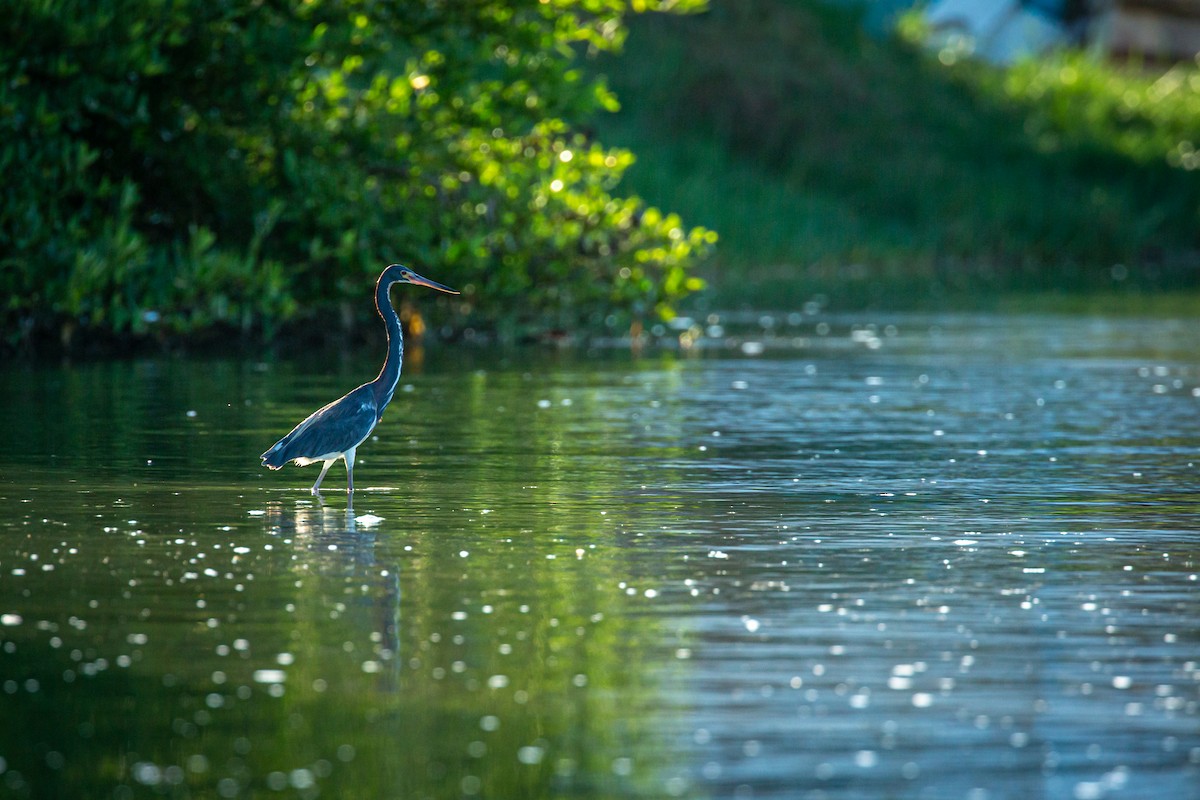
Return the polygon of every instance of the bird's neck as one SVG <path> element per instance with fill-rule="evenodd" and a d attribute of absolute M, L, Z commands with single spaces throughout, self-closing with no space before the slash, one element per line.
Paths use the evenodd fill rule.
<path fill-rule="evenodd" d="M 374 382 L 377 413 L 382 413 L 383 408 L 390 400 L 395 390 L 401 373 L 403 354 L 403 336 L 399 318 L 390 300 L 389 292 L 390 284 L 379 283 L 376 293 L 376 303 L 378 312 L 385 322 L 387 341 L 387 354 L 380 373 Z"/>

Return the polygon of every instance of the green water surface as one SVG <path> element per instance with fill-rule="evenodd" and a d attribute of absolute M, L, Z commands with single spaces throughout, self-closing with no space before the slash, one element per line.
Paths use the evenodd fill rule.
<path fill-rule="evenodd" d="M 1200 326 L 1185 320 L 905 316 L 880 321 L 795 315 L 701 323 L 707 334 L 691 350 L 520 352 L 451 345 L 411 351 L 400 388 L 374 438 L 359 448 L 355 496 L 348 502 L 341 465 L 330 471 L 321 499 L 307 493 L 317 467 L 268 472 L 256 456 L 310 411 L 375 375 L 377 353 L 329 354 L 301 361 L 175 359 L 0 367 L 4 454 L 0 485 L 0 796 L 16 798 L 594 798 L 627 797 L 1200 798 Z"/>

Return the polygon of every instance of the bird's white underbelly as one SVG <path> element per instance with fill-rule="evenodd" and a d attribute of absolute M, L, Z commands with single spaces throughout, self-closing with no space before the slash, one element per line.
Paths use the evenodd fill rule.
<path fill-rule="evenodd" d="M 334 461 L 344 456 L 344 452 L 336 452 L 310 457 L 300 457 L 293 459 L 293 463 L 299 466 L 306 466 L 318 462 Z"/>
<path fill-rule="evenodd" d="M 353 453 L 369 436 L 374 429 L 373 425 L 366 435 L 352 446 L 343 451 L 337 451 L 315 456 L 299 457 L 291 460 L 293 463 L 301 467 L 320 462 L 330 462 L 341 458 L 345 458 L 347 453 Z"/>

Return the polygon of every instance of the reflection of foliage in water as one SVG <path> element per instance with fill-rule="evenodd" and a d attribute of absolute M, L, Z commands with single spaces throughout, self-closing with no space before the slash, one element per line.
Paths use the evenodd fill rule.
<path fill-rule="evenodd" d="M 996 786 L 1042 786 L 1044 753 L 1063 754 L 1053 780 L 1069 787 L 1145 757 L 1127 779 L 1137 796 L 1176 796 L 1195 783 L 1195 592 L 1194 409 L 1200 391 L 1185 323 L 934 317 L 877 327 L 874 348 L 835 318 L 825 334 L 780 332 L 802 357 L 584 357 L 445 352 L 408 374 L 375 440 L 361 450 L 363 483 L 348 515 L 344 493 L 328 491 L 323 505 L 304 493 L 312 473 L 264 473 L 255 457 L 283 425 L 359 380 L 372 364 L 261 365 L 178 361 L 9 370 L 0 402 L 11 465 L 0 476 L 0 699 L 18 726 L 0 726 L 0 791 L 16 796 L 272 796 L 472 796 L 727 796 L 743 785 L 780 797 L 801 784 L 840 798 L 906 787 L 965 796 L 987 774 Z"/>
<path fill-rule="evenodd" d="M 637 572 L 621 543 L 636 520 L 582 513 L 590 498 L 619 495 L 625 488 L 619 471 L 597 469 L 586 487 L 571 483 L 572 461 L 589 455 L 568 449 L 570 417 L 549 415 L 512 424 L 464 407 L 500 396 L 516 401 L 529 381 L 517 375 L 491 390 L 404 394 L 396 410 L 406 417 L 414 406 L 472 427 L 470 450 L 409 458 L 402 490 L 384 494 L 360 493 L 355 513 L 335 491 L 323 505 L 309 499 L 245 500 L 243 486 L 185 484 L 178 478 L 216 473 L 252 416 L 234 403 L 223 418 L 216 398 L 246 394 L 244 369 L 210 368 L 204 389 L 169 365 L 115 366 L 74 370 L 64 393 L 32 386 L 29 404 L 92 398 L 90 412 L 77 407 L 58 435 L 81 440 L 70 468 L 103 455 L 104 462 L 88 489 L 65 483 L 40 496 L 66 525 L 62 548 L 79 552 L 37 579 L 35 594 L 14 603 L 26 620 L 3 631 L 14 652 L 4 654 L 4 674 L 38 682 L 36 692 L 20 688 L 8 707 L 29 725 L 7 727 L 0 741 L 13 797 L 82 796 L 126 785 L 137 795 L 243 796 L 285 786 L 304 796 L 540 796 L 641 794 L 661 760 L 652 721 L 632 711 L 655 695 L 643 663 L 658 650 L 663 636 L 652 620 L 630 616 L 620 583 Z M 182 413 L 156 434 L 138 423 L 169 408 Z M 395 428 L 374 448 L 385 453 L 407 443 Z M 384 517 L 381 523 L 355 521 L 365 509 Z M 590 418 L 597 410 L 582 391 L 580 410 Z M 88 429 L 97 414 L 112 421 L 101 430 Z"/>

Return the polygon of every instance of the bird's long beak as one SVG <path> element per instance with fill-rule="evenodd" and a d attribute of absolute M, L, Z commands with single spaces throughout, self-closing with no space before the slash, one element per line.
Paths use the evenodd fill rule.
<path fill-rule="evenodd" d="M 423 286 L 443 292 L 451 294 L 459 294 L 458 291 L 436 282 L 413 273 L 411 277 L 406 281 L 411 284 Z"/>

